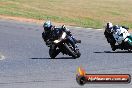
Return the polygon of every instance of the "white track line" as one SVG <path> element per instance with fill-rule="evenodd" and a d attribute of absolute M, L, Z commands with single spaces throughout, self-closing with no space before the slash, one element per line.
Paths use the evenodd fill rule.
<path fill-rule="evenodd" d="M 104 29 L 100 29 L 88 28 L 78 27 L 70 26 L 66 26 L 70 29 L 70 28 L 74 28 L 80 30 L 84 29 L 89 30 L 99 30 L 100 31 Z"/>

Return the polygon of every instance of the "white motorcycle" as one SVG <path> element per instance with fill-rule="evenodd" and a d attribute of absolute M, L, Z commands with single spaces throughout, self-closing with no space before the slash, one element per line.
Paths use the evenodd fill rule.
<path fill-rule="evenodd" d="M 128 31 L 124 28 L 120 27 L 120 29 L 117 29 L 116 32 L 113 33 L 113 37 L 114 37 L 119 46 L 119 49 L 124 50 L 126 50 L 131 51 L 132 49 L 132 36 L 131 36 L 129 32 L 128 34 Z"/>

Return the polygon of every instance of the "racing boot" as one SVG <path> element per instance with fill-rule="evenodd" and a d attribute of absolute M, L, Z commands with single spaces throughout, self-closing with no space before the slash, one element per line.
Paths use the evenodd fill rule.
<path fill-rule="evenodd" d="M 81 40 L 76 40 L 76 43 L 81 43 Z"/>

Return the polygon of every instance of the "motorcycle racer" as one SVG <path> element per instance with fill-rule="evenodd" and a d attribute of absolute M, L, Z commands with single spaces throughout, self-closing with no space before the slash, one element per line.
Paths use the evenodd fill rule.
<path fill-rule="evenodd" d="M 121 48 L 123 48 L 122 45 L 126 37 L 128 37 L 132 39 L 132 38 L 128 32 L 128 28 L 124 26 L 114 25 L 110 22 L 109 21 L 106 25 L 104 34 L 107 39 L 108 43 L 110 43 L 112 50 L 114 51 L 119 48 L 123 49 Z M 118 45 L 114 45 L 117 43 L 118 43 Z"/>
<path fill-rule="evenodd" d="M 63 25 L 59 28 L 56 27 L 52 25 L 51 21 L 46 21 L 46 23 L 45 21 L 43 25 L 44 31 L 42 34 L 42 37 L 48 47 L 52 48 L 53 52 L 54 50 L 56 55 L 54 56 L 57 56 L 60 52 L 60 50 L 55 48 L 57 47 L 55 46 L 50 47 L 51 43 L 54 37 L 55 38 L 57 36 L 59 36 L 63 33 L 61 32 L 66 32 L 66 33 L 69 37 L 70 40 L 71 38 L 72 44 L 75 48 L 76 46 L 75 45 L 76 43 L 80 43 L 81 41 L 80 40 L 76 40 L 72 35 L 69 29 L 66 28 L 65 25 Z"/>

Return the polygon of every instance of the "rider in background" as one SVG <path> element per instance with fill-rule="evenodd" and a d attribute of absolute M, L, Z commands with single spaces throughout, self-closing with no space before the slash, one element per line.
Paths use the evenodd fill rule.
<path fill-rule="evenodd" d="M 108 22 L 105 27 L 105 31 L 104 34 L 108 42 L 108 44 L 109 42 L 113 51 L 114 51 L 119 48 L 119 45 L 116 45 L 116 42 L 119 42 L 117 43 L 121 42 L 120 39 L 120 35 L 119 35 L 121 31 L 123 31 L 127 33 L 128 34 L 128 30 L 129 28 L 124 26 L 114 25 L 110 22 Z M 128 35 L 128 36 L 129 36 L 130 35 Z"/>
<path fill-rule="evenodd" d="M 104 34 L 106 38 L 108 43 L 110 43 L 112 49 L 113 51 L 118 47 L 114 44 L 116 44 L 116 41 L 113 36 L 113 30 L 112 32 L 113 28 L 113 24 L 110 22 L 108 22 L 105 27 L 105 31 Z"/>

